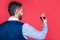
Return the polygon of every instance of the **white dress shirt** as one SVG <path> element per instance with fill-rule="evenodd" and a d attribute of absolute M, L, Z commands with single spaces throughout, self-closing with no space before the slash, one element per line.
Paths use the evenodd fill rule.
<path fill-rule="evenodd" d="M 36 30 L 35 28 L 27 23 L 24 23 L 22 29 L 22 31 L 24 38 L 28 40 L 29 37 L 34 39 L 35 40 L 41 40 L 45 39 L 48 29 L 47 25 L 48 24 L 44 23 L 43 28 L 41 31 Z M 16 18 L 13 18 L 11 17 L 7 20 L 10 21 L 20 21 Z"/>

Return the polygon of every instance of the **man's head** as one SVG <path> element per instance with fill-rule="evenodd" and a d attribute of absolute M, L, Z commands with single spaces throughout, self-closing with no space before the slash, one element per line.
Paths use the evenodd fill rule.
<path fill-rule="evenodd" d="M 22 10 L 22 4 L 19 2 L 14 2 L 16 1 L 12 2 L 11 2 L 8 7 L 8 9 L 10 16 L 14 16 L 21 20 L 22 19 L 23 11 L 22 13 L 23 8 Z"/>

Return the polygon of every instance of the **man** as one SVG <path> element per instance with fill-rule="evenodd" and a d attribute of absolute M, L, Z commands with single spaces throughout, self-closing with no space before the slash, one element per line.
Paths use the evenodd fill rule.
<path fill-rule="evenodd" d="M 41 40 L 45 39 L 48 29 L 47 26 L 47 20 L 42 17 L 41 16 L 43 23 L 43 29 L 40 31 L 37 30 L 27 23 L 23 23 L 18 21 L 22 19 L 23 12 L 21 11 L 23 10 L 22 5 L 21 3 L 17 2 L 13 1 L 15 2 L 11 2 L 8 7 L 9 15 L 10 13 L 10 19 L 9 17 L 8 21 L 4 22 L 6 23 L 1 24 L 0 31 L 0 40 L 28 40 L 29 37 L 34 39 L 37 40 Z"/>

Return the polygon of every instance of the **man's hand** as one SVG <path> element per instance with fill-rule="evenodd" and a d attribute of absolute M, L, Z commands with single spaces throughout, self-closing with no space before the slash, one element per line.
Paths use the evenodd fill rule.
<path fill-rule="evenodd" d="M 47 23 L 47 19 L 45 18 L 45 14 L 44 13 L 40 15 L 42 16 L 39 18 L 44 22 L 42 23 Z"/>

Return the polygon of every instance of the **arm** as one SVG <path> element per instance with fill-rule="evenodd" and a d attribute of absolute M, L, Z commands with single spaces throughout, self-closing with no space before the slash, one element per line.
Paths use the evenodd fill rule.
<path fill-rule="evenodd" d="M 41 20 L 43 21 L 43 29 L 40 31 L 37 30 L 30 25 L 28 24 L 24 24 L 23 27 L 23 34 L 26 39 L 28 39 L 28 37 L 38 40 L 45 39 L 48 29 L 47 24 L 47 20 L 45 19 L 44 12 L 41 16 Z"/>
<path fill-rule="evenodd" d="M 42 30 L 40 31 L 37 30 L 30 25 L 26 23 L 26 24 L 23 25 L 23 34 L 26 39 L 28 39 L 28 37 L 35 39 L 45 39 L 47 33 L 48 27 L 47 29 L 47 24 L 46 23 L 42 24 L 44 25 Z"/>

